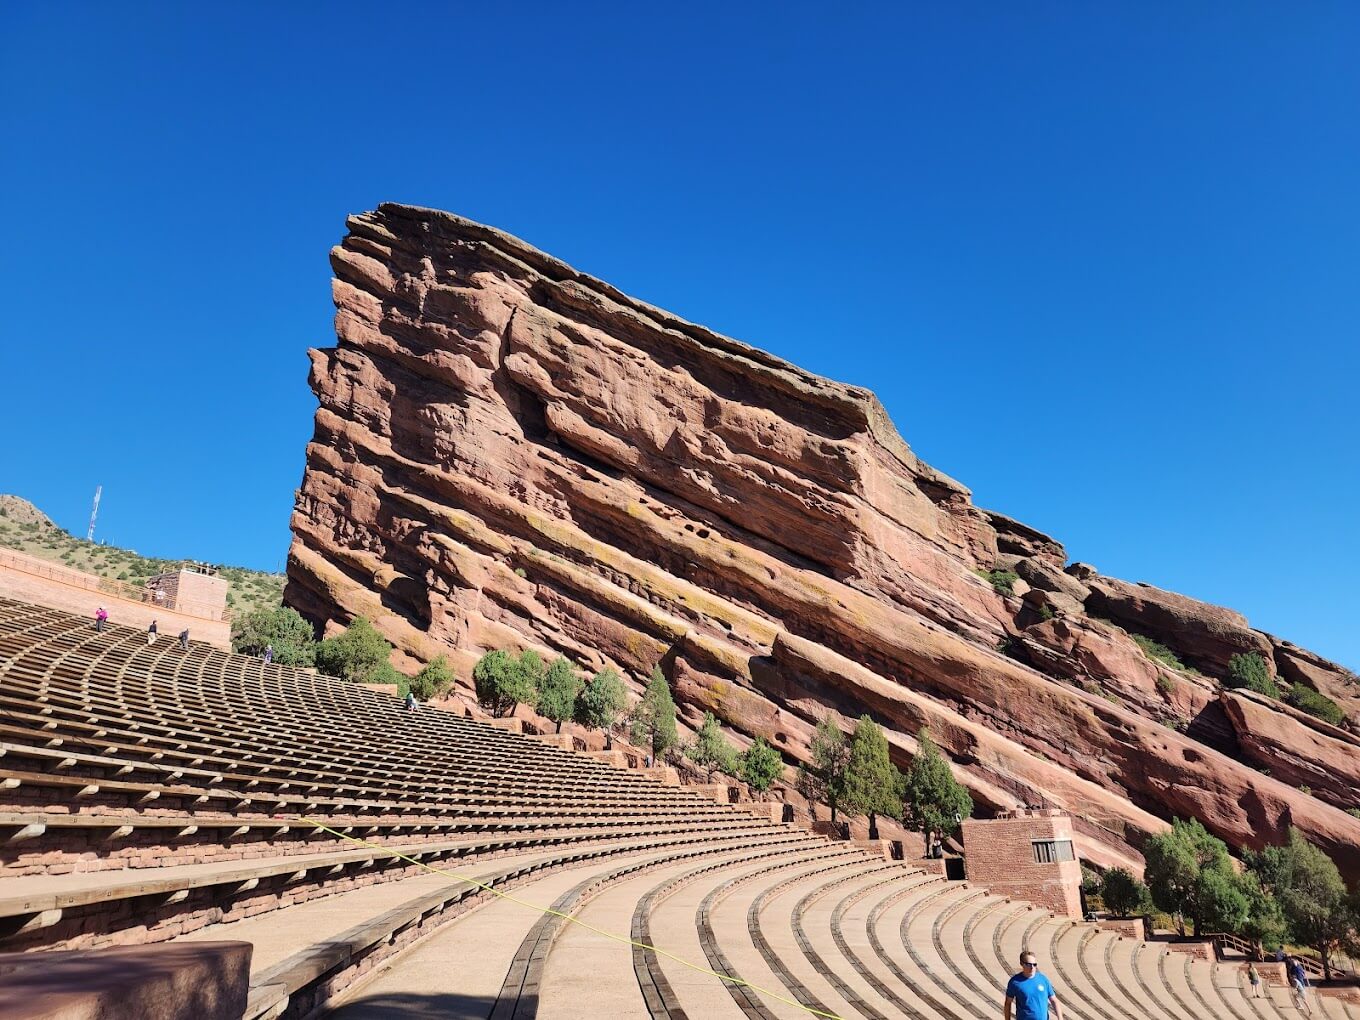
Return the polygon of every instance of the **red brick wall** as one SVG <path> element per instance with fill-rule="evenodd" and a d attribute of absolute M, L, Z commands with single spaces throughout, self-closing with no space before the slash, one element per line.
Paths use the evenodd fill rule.
<path fill-rule="evenodd" d="M 1080 886 L 1080 861 L 1075 860 L 1058 863 L 1035 863 L 1032 840 L 1073 840 L 1071 818 L 1058 812 L 1040 811 L 1019 811 L 993 819 L 969 819 L 964 822 L 963 833 L 968 879 L 997 893 L 1029 901 L 1053 911 L 1056 915 L 1081 919 Z"/>
<path fill-rule="evenodd" d="M 1143 941 L 1149 937 L 1145 919 L 1141 917 L 1117 919 L 1111 918 L 1102 919 L 1097 926 L 1100 930 L 1113 932 L 1125 937 Z"/>

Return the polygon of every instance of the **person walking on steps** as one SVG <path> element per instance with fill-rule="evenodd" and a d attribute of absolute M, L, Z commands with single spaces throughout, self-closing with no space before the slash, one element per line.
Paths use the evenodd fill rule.
<path fill-rule="evenodd" d="M 263 660 L 265 664 L 271 664 L 274 655 L 274 651 L 272 647 L 272 643 L 266 645 L 263 655 Z"/>
<path fill-rule="evenodd" d="M 418 705 L 418 702 L 413 692 L 408 690 L 404 702 L 405 707 L 408 712 L 415 711 Z"/>
<path fill-rule="evenodd" d="M 1006 988 L 1004 1007 L 1004 1020 L 1048 1020 L 1051 1014 L 1054 1020 L 1062 1020 L 1061 1008 L 1050 979 L 1038 969 L 1036 956 L 1027 950 L 1020 955 L 1021 971 L 1010 978 Z"/>
<path fill-rule="evenodd" d="M 154 618 L 147 630 L 147 642 L 148 646 L 152 645 L 158 637 L 158 626 L 157 622 Z"/>
<path fill-rule="evenodd" d="M 179 641 L 181 650 L 186 651 L 188 650 L 189 635 L 189 629 L 185 628 L 179 635 Z"/>
<path fill-rule="evenodd" d="M 1257 998 L 1261 997 L 1261 980 L 1260 975 L 1255 967 L 1254 962 L 1249 962 L 1247 970 L 1247 977 L 1252 990 L 1252 997 Z"/>
<path fill-rule="evenodd" d="M 106 609 L 102 606 L 97 609 L 94 617 L 95 621 L 95 628 L 96 632 L 102 632 L 109 615 Z"/>
<path fill-rule="evenodd" d="M 1288 964 L 1293 996 L 1300 1009 L 1306 1013 L 1311 1014 L 1311 1007 L 1308 996 L 1309 983 L 1307 974 L 1300 960 L 1296 958 L 1291 958 Z"/>

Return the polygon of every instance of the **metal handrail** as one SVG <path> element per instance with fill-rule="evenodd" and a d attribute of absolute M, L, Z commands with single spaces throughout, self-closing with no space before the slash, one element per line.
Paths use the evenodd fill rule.
<path fill-rule="evenodd" d="M 1223 932 L 1207 933 L 1205 937 L 1214 941 L 1216 945 L 1225 945 L 1254 958 L 1259 950 L 1257 944 L 1234 934 Z M 1310 976 L 1321 977 L 1326 973 L 1321 963 L 1309 957 L 1295 955 Z M 1347 971 L 1333 964 L 1331 968 L 1333 976 L 1344 975 Z M 1263 962 L 1276 962 L 1268 958 Z"/>

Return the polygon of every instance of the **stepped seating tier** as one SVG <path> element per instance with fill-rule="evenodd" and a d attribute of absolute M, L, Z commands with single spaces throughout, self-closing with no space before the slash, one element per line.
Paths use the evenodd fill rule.
<path fill-rule="evenodd" d="M 635 769 L 503 728 L 427 707 L 409 714 L 392 697 L 298 670 L 163 638 L 148 646 L 144 632 L 110 625 L 97 634 L 87 619 L 0 598 L 0 951 L 30 952 L 168 943 L 245 942 L 254 946 L 247 1019 L 332 1015 L 352 1020 L 424 1010 L 501 1019 L 593 1016 L 802 1020 L 813 1012 L 859 1020 L 980 1020 L 998 1015 L 1003 987 L 1022 946 L 1039 950 L 1073 1020 L 1276 1020 L 1295 1013 L 1283 988 L 1254 1001 L 1239 968 L 1199 960 L 1050 916 L 1047 912 L 713 800 L 713 790 L 662 785 Z M 1338 998 L 1315 1003 L 1320 1016 L 1356 1020 L 1360 1014 Z"/>

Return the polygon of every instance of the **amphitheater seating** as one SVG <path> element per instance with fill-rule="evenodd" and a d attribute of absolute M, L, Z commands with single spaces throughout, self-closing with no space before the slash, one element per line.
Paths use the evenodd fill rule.
<path fill-rule="evenodd" d="M 148 646 L 143 632 L 114 626 L 96 634 L 86 619 L 0 599 L 0 951 L 68 950 L 165 942 L 243 940 L 254 945 L 248 1017 L 451 1015 L 509 1018 L 564 1016 L 790 1018 L 818 1013 L 839 1017 L 979 1020 L 998 1016 L 1001 990 L 1023 945 L 1036 950 L 1076 1019 L 1275 1020 L 1294 1013 L 1282 989 L 1252 1001 L 1240 972 L 1093 929 L 789 825 L 774 824 L 689 788 L 661 785 L 638 774 L 484 723 L 427 708 L 409 714 L 392 698 L 302 671 L 165 639 Z M 1360 1013 L 1334 997 L 1314 1004 L 1323 1017 L 1358 1017 Z"/>

